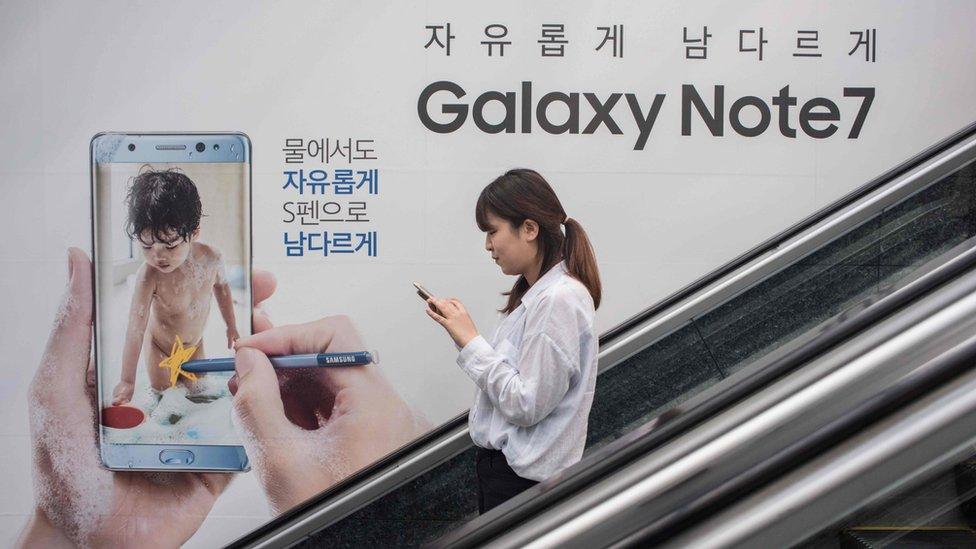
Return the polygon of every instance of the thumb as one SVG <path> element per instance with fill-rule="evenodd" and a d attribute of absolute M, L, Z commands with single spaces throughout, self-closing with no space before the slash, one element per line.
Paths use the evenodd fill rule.
<path fill-rule="evenodd" d="M 91 263 L 84 251 L 71 247 L 68 251 L 68 282 L 65 294 L 55 319 L 40 367 L 36 372 L 34 382 L 39 397 L 50 397 L 52 406 L 63 406 L 69 409 L 83 409 L 89 405 L 86 391 L 91 342 L 92 306 L 93 296 Z"/>
<path fill-rule="evenodd" d="M 238 348 L 235 356 L 236 382 L 236 390 L 234 396 L 234 410 L 240 426 L 251 441 L 264 445 L 274 438 L 283 436 L 290 431 L 291 423 L 286 419 L 277 376 L 267 356 L 259 350 L 248 347 Z"/>

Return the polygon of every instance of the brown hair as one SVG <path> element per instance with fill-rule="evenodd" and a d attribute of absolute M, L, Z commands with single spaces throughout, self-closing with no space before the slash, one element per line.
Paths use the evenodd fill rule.
<path fill-rule="evenodd" d="M 488 213 L 508 221 L 517 231 L 528 218 L 539 224 L 539 245 L 542 256 L 540 277 L 561 260 L 565 259 L 568 272 L 588 289 L 596 309 L 600 305 L 602 289 L 594 252 L 586 233 L 575 219 L 569 218 L 554 191 L 548 183 L 538 172 L 528 169 L 513 169 L 498 177 L 482 190 L 476 205 L 475 217 L 478 227 L 483 231 L 489 231 Z M 519 305 L 530 284 L 521 275 L 511 290 L 502 294 L 508 296 L 508 303 L 500 312 L 510 313 Z M 565 237 L 560 227 L 565 222 Z"/>

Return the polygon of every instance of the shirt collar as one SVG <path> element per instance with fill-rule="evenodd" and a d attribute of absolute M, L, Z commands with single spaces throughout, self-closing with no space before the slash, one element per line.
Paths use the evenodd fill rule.
<path fill-rule="evenodd" d="M 558 263 L 551 268 L 533 284 L 523 296 L 521 300 L 523 305 L 527 307 L 538 298 L 541 293 L 551 286 L 562 277 L 562 275 L 568 272 L 565 264 L 565 260 Z"/>

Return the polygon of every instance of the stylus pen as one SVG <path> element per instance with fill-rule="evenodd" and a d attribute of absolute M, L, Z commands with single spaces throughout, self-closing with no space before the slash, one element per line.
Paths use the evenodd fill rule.
<path fill-rule="evenodd" d="M 273 367 L 282 369 L 297 368 L 356 366 L 366 365 L 374 362 L 374 354 L 366 351 L 354 352 L 306 354 L 275 356 L 268 357 Z M 222 357 L 218 358 L 191 360 L 182 364 L 182 369 L 187 372 L 196 373 L 234 371 L 234 357 Z"/>

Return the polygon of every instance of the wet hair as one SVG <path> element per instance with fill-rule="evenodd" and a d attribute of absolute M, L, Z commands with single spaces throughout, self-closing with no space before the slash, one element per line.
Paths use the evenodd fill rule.
<path fill-rule="evenodd" d="M 156 170 L 146 166 L 132 179 L 126 198 L 128 213 L 125 230 L 128 235 L 147 245 L 153 243 L 143 240 L 143 233 L 148 230 L 154 239 L 159 242 L 171 243 L 180 239 L 189 240 L 192 233 L 198 229 L 202 215 L 202 205 L 196 186 L 186 175 L 176 169 Z M 175 236 L 167 234 L 174 232 Z"/>
<path fill-rule="evenodd" d="M 475 207 L 475 217 L 478 227 L 485 232 L 491 229 L 488 220 L 488 213 L 506 220 L 514 230 L 518 230 L 526 220 L 532 219 L 539 225 L 539 249 L 542 254 L 540 277 L 560 261 L 565 259 L 568 273 L 580 281 L 588 290 L 597 309 L 600 305 L 602 289 L 594 252 L 587 235 L 580 224 L 573 217 L 566 220 L 567 214 L 549 183 L 536 171 L 529 169 L 513 169 L 498 177 L 482 190 Z M 530 287 L 524 276 L 520 276 L 511 290 L 502 294 L 508 296 L 508 302 L 501 312 L 510 314 L 519 304 Z M 565 219 L 565 236 L 561 229 Z"/>

